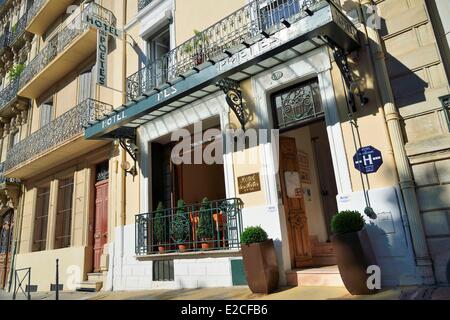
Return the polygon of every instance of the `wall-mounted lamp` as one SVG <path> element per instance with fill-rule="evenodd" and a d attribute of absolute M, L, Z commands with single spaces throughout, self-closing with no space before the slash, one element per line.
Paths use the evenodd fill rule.
<path fill-rule="evenodd" d="M 124 161 L 121 166 L 124 171 L 125 171 L 126 175 L 129 174 L 131 174 L 134 178 L 137 174 L 137 170 L 136 165 L 135 163 L 132 167 L 131 165 L 128 161 Z"/>
<path fill-rule="evenodd" d="M 137 168 L 136 164 L 137 162 L 137 158 L 138 148 L 135 141 L 136 140 L 135 136 L 132 138 L 121 138 L 120 137 L 119 142 L 122 147 L 130 156 L 133 160 L 134 161 L 134 165 L 133 166 L 127 161 L 123 162 L 121 166 L 124 171 L 125 171 L 126 175 L 131 174 L 134 178 L 137 174 Z"/>

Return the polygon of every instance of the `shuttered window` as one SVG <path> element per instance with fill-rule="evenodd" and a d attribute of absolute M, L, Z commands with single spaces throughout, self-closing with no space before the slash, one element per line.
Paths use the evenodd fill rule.
<path fill-rule="evenodd" d="M 74 183 L 73 178 L 69 178 L 60 181 L 59 183 L 57 203 L 56 228 L 55 226 L 55 249 L 65 248 L 70 247 L 71 243 L 71 229 L 72 217 L 73 195 L 73 189 Z"/>
<path fill-rule="evenodd" d="M 91 68 L 90 70 L 84 72 L 80 74 L 79 81 L 78 104 L 86 100 L 87 99 L 92 97 L 93 88 L 92 73 L 93 73 Z"/>
<path fill-rule="evenodd" d="M 46 250 L 46 242 L 48 222 L 49 207 L 50 193 L 50 186 L 45 186 L 47 187 L 38 188 L 36 205 L 34 226 L 33 247 L 33 252 Z"/>
<path fill-rule="evenodd" d="M 51 99 L 47 101 L 40 106 L 40 128 L 44 127 L 46 125 L 52 121 L 53 113 L 53 99 Z"/>

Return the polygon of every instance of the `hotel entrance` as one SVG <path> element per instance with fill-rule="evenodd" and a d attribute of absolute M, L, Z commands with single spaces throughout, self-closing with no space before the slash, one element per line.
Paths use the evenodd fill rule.
<path fill-rule="evenodd" d="M 315 79 L 284 89 L 272 95 L 272 106 L 274 121 L 280 132 L 279 152 L 280 162 L 279 177 L 284 211 L 287 228 L 291 265 L 292 270 L 312 267 L 329 266 L 337 264 L 330 240 L 331 230 L 330 225 L 332 216 L 338 211 L 336 201 L 337 189 L 328 137 L 318 81 Z"/>

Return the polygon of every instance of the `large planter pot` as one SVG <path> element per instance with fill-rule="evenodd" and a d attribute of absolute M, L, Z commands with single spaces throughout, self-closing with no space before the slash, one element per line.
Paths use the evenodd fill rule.
<path fill-rule="evenodd" d="M 367 268 L 371 265 L 376 265 L 377 263 L 369 238 L 365 229 L 359 231 L 359 232 L 335 235 L 331 238 L 336 256 L 339 271 L 343 282 L 348 291 L 353 295 L 366 295 L 376 293 L 376 290 L 370 290 L 367 286 L 367 280 L 370 275 L 367 274 Z"/>
<path fill-rule="evenodd" d="M 247 281 L 250 288 L 253 293 L 268 294 L 276 290 L 278 286 L 279 274 L 277 262 L 274 245 L 272 240 L 267 240 L 266 242 L 247 245 L 242 245 L 242 252 L 245 272 L 247 277 Z"/>

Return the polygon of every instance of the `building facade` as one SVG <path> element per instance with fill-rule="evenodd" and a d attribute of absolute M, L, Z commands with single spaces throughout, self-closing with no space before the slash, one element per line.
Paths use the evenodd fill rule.
<path fill-rule="evenodd" d="M 2 126 L 1 159 L 3 171 L 0 219 L 1 225 L 0 280 L 3 287 L 12 286 L 13 273 L 31 268 L 31 284 L 37 291 L 48 291 L 55 282 L 56 259 L 59 263 L 61 282 L 66 290 L 133 290 L 159 288 L 188 288 L 245 285 L 239 236 L 246 226 L 261 225 L 275 241 L 281 285 L 342 285 L 330 241 L 332 216 L 339 210 L 351 209 L 366 213 L 370 238 L 380 266 L 383 286 L 449 283 L 450 237 L 448 184 L 450 180 L 449 83 L 448 1 L 398 0 L 371 1 L 287 0 L 234 0 L 220 1 L 192 0 L 2 1 L 0 12 L 2 19 L 2 87 L 0 113 Z M 383 163 L 377 172 L 365 175 L 356 169 L 354 156 L 358 149 L 371 145 L 382 153 Z M 310 278 L 318 267 L 325 267 L 330 277 Z"/>

